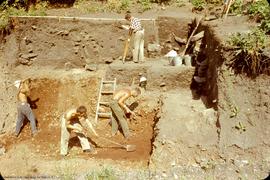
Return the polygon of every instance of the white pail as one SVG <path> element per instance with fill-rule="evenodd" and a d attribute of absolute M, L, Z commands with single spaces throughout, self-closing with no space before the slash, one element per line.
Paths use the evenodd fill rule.
<path fill-rule="evenodd" d="M 191 57 L 192 56 L 187 55 L 185 56 L 184 57 L 185 65 L 188 66 L 192 66 Z"/>
<path fill-rule="evenodd" d="M 178 66 L 182 65 L 182 58 L 179 56 L 177 56 L 173 58 L 171 62 L 171 65 L 174 66 Z"/>

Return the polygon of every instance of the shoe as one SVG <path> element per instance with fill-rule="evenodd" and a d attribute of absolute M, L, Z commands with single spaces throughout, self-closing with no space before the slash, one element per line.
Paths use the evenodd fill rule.
<path fill-rule="evenodd" d="M 14 133 L 13 136 L 17 138 L 19 137 L 19 133 L 17 134 L 18 133 Z"/>

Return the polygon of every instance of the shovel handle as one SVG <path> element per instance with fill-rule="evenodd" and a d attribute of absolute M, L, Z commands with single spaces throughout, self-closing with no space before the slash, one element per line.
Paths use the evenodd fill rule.
<path fill-rule="evenodd" d="M 128 38 L 125 42 L 125 44 L 123 56 L 122 62 L 125 63 L 125 60 L 129 46 L 130 38 L 129 36 Z"/>
<path fill-rule="evenodd" d="M 110 142 L 119 146 L 126 148 L 126 146 L 116 142 L 103 137 L 98 137 L 100 138 Z"/>

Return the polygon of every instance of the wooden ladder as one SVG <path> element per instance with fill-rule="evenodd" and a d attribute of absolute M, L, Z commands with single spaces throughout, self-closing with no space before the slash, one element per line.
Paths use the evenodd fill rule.
<path fill-rule="evenodd" d="M 112 116 L 112 112 L 108 112 L 104 113 L 105 112 L 99 112 L 100 106 L 101 105 L 109 105 L 110 102 L 101 101 L 102 94 L 103 95 L 113 95 L 115 91 L 116 87 L 116 78 L 112 81 L 106 81 L 102 78 L 101 80 L 99 92 L 97 104 L 95 119 L 95 123 L 97 124 L 98 118 L 102 116 L 103 117 L 110 117 Z M 112 84 L 112 89 L 110 90 L 103 90 L 105 84 Z"/>

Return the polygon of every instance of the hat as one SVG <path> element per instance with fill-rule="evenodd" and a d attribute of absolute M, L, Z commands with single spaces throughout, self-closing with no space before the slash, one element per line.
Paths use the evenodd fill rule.
<path fill-rule="evenodd" d="M 140 82 L 147 81 L 147 80 L 143 75 L 140 79 Z"/>
<path fill-rule="evenodd" d="M 166 57 L 176 57 L 177 56 L 177 52 L 173 50 L 169 51 L 165 56 Z"/>
<path fill-rule="evenodd" d="M 14 82 L 14 86 L 18 88 L 20 87 L 21 81 L 22 80 L 17 80 Z"/>

